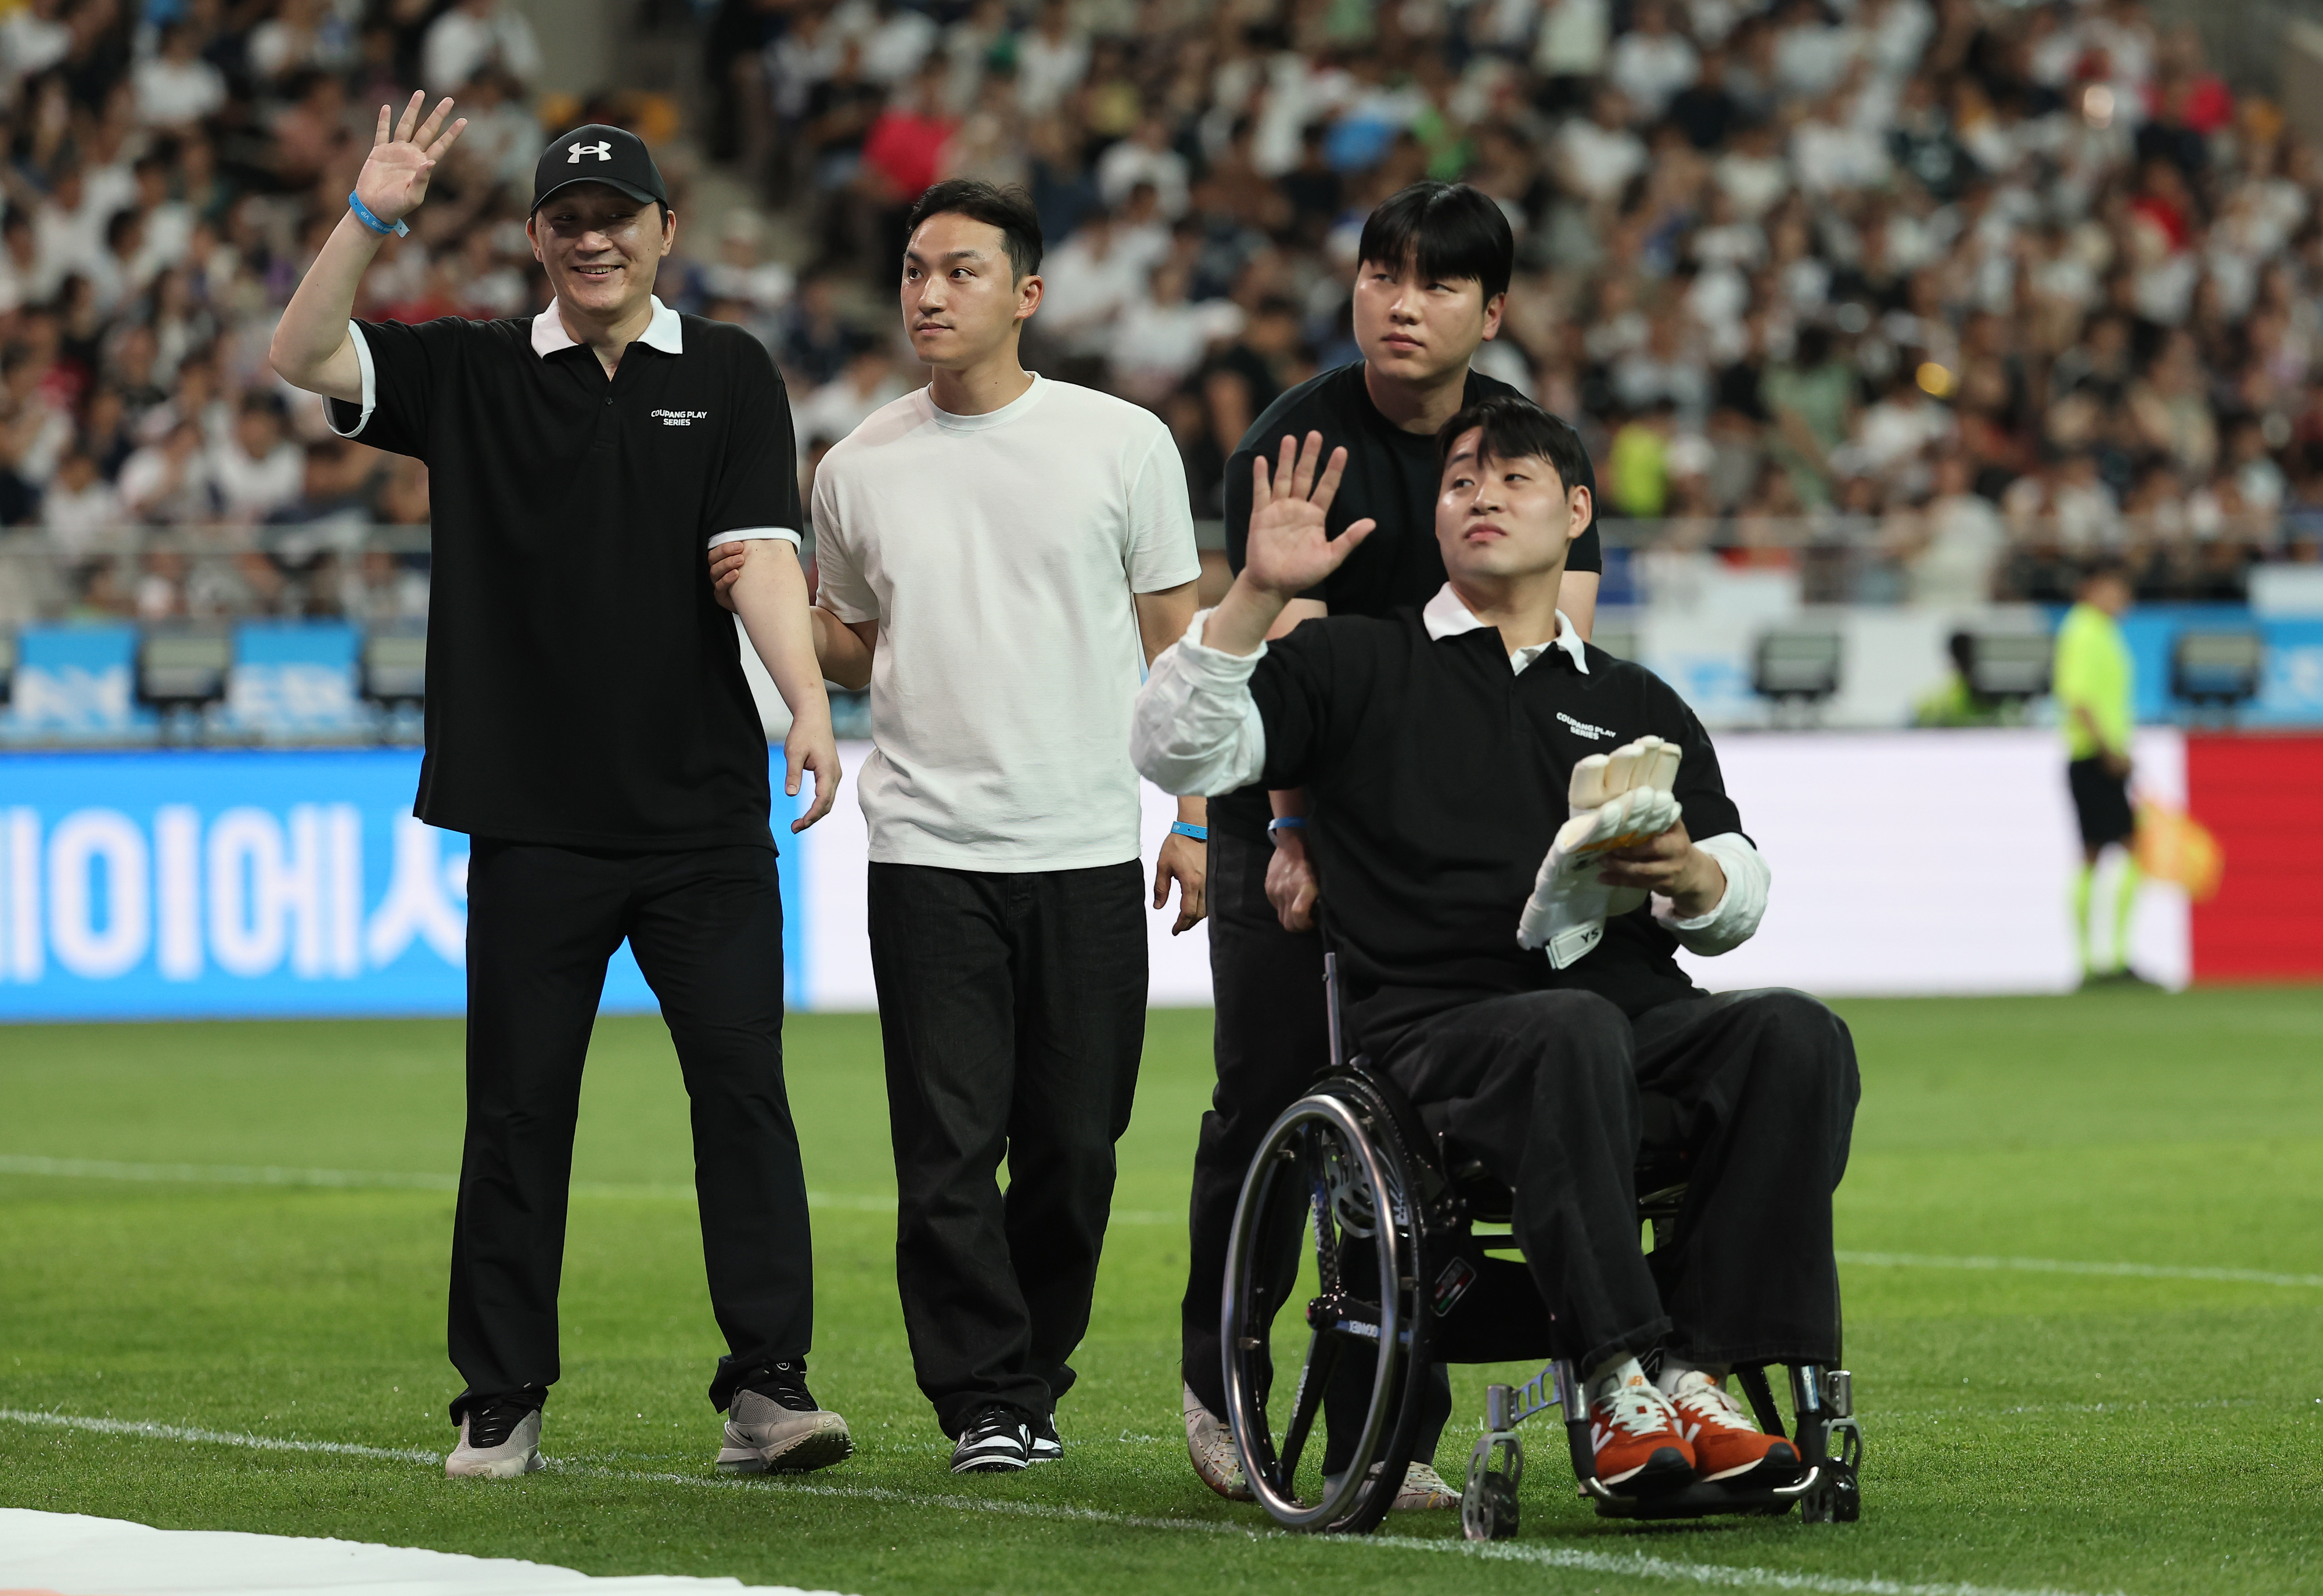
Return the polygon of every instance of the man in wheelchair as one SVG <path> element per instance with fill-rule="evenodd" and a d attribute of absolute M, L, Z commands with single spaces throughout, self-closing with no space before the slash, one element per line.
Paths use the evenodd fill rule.
<path fill-rule="evenodd" d="M 1345 452 L 1323 463 L 1319 434 L 1257 470 L 1246 565 L 1227 596 L 1157 660 L 1136 703 L 1133 752 L 1143 774 L 1173 794 L 1303 786 L 1353 1041 L 1408 1094 L 1434 1130 L 1514 1191 L 1512 1228 L 1553 1321 L 1553 1344 L 1584 1377 L 1596 1480 L 1613 1491 L 1648 1492 L 1705 1479 L 1778 1485 L 1802 1468 L 1792 1444 L 1763 1431 L 1724 1389 L 1730 1370 L 1773 1362 L 1836 1364 L 1841 1349 L 1831 1201 L 1847 1159 L 1859 1081 L 1850 1032 L 1823 1004 L 1792 990 L 1703 994 L 1677 968 L 1675 950 L 1719 955 L 1754 934 L 1770 877 L 1723 787 L 1712 742 L 1677 695 L 1647 670 L 1583 644 L 1555 604 L 1567 546 L 1593 515 L 1576 435 L 1532 403 L 1504 394 L 1466 408 L 1441 431 L 1437 535 L 1449 582 L 1424 609 L 1382 619 L 1328 617 L 1266 641 L 1285 604 L 1336 568 L 1371 527 L 1359 521 L 1334 541 L 1324 526 Z M 1672 1241 L 1642 1252 L 1636 1172 L 1643 1160 L 1686 1183 Z"/>

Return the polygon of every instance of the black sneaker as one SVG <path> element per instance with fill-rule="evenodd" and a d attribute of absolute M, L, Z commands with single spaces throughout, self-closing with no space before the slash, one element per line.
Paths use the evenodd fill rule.
<path fill-rule="evenodd" d="M 959 1437 L 950 1464 L 953 1473 L 1014 1472 L 1025 1468 L 1030 1460 L 1031 1435 L 1024 1416 L 1013 1408 L 996 1404 L 978 1410 Z"/>
<path fill-rule="evenodd" d="M 1028 1426 L 1029 1435 L 1028 1462 L 1035 1463 L 1060 1460 L 1062 1454 L 1062 1445 L 1055 1426 L 1053 1415 L 1033 1417 Z"/>

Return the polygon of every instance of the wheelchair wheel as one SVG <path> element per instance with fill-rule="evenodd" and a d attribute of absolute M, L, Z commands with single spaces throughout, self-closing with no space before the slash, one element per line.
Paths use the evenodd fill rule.
<path fill-rule="evenodd" d="M 1272 1517 L 1287 1528 L 1364 1533 L 1377 1527 L 1400 1487 L 1412 1447 L 1427 1369 L 1426 1323 L 1417 1286 L 1422 1273 L 1413 1166 L 1384 1110 L 1357 1081 L 1340 1079 L 1293 1105 L 1272 1127 L 1244 1183 L 1228 1252 L 1222 1327 L 1229 1419 L 1250 1487 Z M 1377 1353 L 1355 1435 L 1336 1436 L 1347 1466 L 1327 1480 L 1320 1454 L 1331 1441 L 1325 1397 L 1345 1359 Z M 1286 1414 L 1279 1423 L 1270 1406 L 1277 1351 L 1300 1366 Z M 1281 1308 L 1306 1295 L 1304 1335 L 1294 1320 L 1277 1325 Z"/>

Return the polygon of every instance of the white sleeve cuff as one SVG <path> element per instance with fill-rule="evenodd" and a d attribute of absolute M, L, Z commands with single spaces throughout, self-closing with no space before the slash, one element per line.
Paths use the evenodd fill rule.
<path fill-rule="evenodd" d="M 361 325 L 351 319 L 348 323 L 350 336 L 358 358 L 361 378 L 360 416 L 352 427 L 342 428 L 337 424 L 334 408 L 347 401 L 326 399 L 323 408 L 326 424 L 337 436 L 353 439 L 359 436 L 372 417 L 376 406 L 376 375 L 372 355 Z"/>
<path fill-rule="evenodd" d="M 1247 684 L 1258 663 L 1269 650 L 1264 641 L 1249 656 L 1238 656 L 1208 647 L 1201 639 L 1213 609 L 1198 610 L 1176 647 L 1187 663 L 1185 667 L 1206 687 L 1228 691 Z"/>
<path fill-rule="evenodd" d="M 780 540 L 789 543 L 794 549 L 802 547 L 802 538 L 797 531 L 787 527 L 760 527 L 724 531 L 710 536 L 707 546 L 714 548 L 725 544 L 761 540 Z"/>
<path fill-rule="evenodd" d="M 1677 938 L 1682 946 L 1699 956 L 1715 956 L 1733 949 L 1754 935 L 1764 915 L 1770 885 L 1770 869 L 1753 844 L 1740 833 L 1723 833 L 1702 839 L 1695 845 L 1719 861 L 1727 883 L 1720 902 L 1704 914 L 1688 919 L 1677 918 L 1670 899 L 1657 894 L 1652 901 L 1653 917 Z"/>

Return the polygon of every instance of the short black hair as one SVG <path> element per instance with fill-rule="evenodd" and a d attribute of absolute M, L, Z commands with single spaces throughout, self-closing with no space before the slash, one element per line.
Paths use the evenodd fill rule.
<path fill-rule="evenodd" d="M 1514 240 L 1508 218 L 1494 200 L 1472 186 L 1427 180 L 1402 188 L 1370 213 L 1360 237 L 1359 260 L 1400 270 L 1412 261 L 1426 277 L 1445 280 L 1478 280 L 1486 303 L 1507 291 L 1514 265 Z"/>
<path fill-rule="evenodd" d="M 1456 441 L 1470 430 L 1482 427 L 1482 457 L 1504 461 L 1537 457 L 1551 463 L 1567 493 L 1578 486 L 1593 488 L 1593 474 L 1579 435 L 1571 426 L 1520 394 L 1511 392 L 1491 395 L 1465 407 L 1441 428 L 1437 436 L 1439 479 L 1449 463 Z"/>
<path fill-rule="evenodd" d="M 1039 271 L 1044 244 L 1038 214 L 1029 192 L 1020 186 L 1001 187 L 982 179 L 951 179 L 936 183 L 924 191 L 910 211 L 905 228 L 907 237 L 932 216 L 954 213 L 994 226 L 1002 232 L 1015 276 L 1019 280 Z"/>

